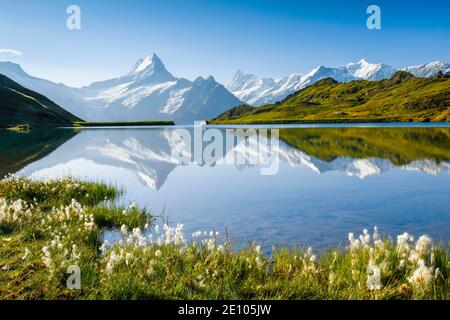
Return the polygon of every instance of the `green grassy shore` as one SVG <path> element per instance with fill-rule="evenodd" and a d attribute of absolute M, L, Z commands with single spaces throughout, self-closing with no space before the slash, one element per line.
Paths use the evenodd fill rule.
<path fill-rule="evenodd" d="M 147 210 L 137 208 L 135 204 L 125 207 L 112 206 L 113 201 L 122 192 L 104 184 L 81 182 L 70 178 L 38 182 L 16 177 L 8 177 L 0 183 L 0 299 L 275 299 L 446 299 L 450 298 L 449 265 L 449 247 L 442 244 L 435 244 L 427 235 L 414 239 L 407 233 L 398 236 L 396 241 L 381 237 L 375 227 L 372 235 L 365 229 L 360 237 L 349 233 L 348 246 L 334 248 L 316 253 L 311 248 L 299 249 L 277 248 L 269 255 L 263 254 L 259 245 L 253 244 L 238 250 L 233 249 L 229 240 L 214 232 L 197 232 L 187 239 L 183 233 L 183 226 L 158 226 Z M 81 269 L 81 289 L 67 289 L 68 267 L 74 265 Z M 116 243 L 103 242 L 102 234 L 108 230 L 117 230 L 122 239 Z"/>

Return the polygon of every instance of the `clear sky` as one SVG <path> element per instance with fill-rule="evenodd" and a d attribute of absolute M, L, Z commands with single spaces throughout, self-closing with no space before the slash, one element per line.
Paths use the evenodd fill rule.
<path fill-rule="evenodd" d="M 357 61 L 364 57 L 371 62 L 381 62 L 398 67 L 421 64 L 435 60 L 450 61 L 450 1 L 399 1 L 359 0 L 355 1 L 211 0 L 70 0 L 0 0 L 0 60 L 18 61 L 30 74 L 71 85 L 80 85 L 121 75 L 127 72 L 139 58 L 155 52 L 175 76 L 193 79 L 200 75 L 204 76 L 211 75 L 224 84 L 228 83 L 237 69 L 263 76 L 277 76 L 306 72 L 319 65 L 335 66 Z M 81 31 L 71 31 L 66 28 L 66 7 L 76 3 L 81 9 Z M 368 30 L 366 26 L 366 9 L 372 3 L 381 7 L 382 30 Z M 2 49 L 18 50 L 22 56 L 9 52 Z"/>

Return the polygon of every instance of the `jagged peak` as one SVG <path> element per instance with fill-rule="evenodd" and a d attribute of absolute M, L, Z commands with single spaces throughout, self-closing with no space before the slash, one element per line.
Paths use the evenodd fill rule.
<path fill-rule="evenodd" d="M 255 74 L 245 73 L 241 70 L 237 70 L 234 75 L 233 78 L 232 82 L 235 81 L 237 81 L 241 79 L 257 79 L 257 76 Z"/>
<path fill-rule="evenodd" d="M 209 75 L 209 76 L 205 78 L 201 76 L 197 77 L 194 81 L 194 83 L 198 83 L 196 84 L 203 83 L 214 83 L 216 82 L 215 78 L 211 75 Z"/>
<path fill-rule="evenodd" d="M 154 70 L 158 69 L 165 70 L 166 70 L 164 65 L 160 58 L 154 53 L 150 54 L 152 55 L 147 56 L 144 58 L 139 59 L 134 65 L 131 70 L 131 73 L 138 73 L 142 72 L 151 68 Z"/>

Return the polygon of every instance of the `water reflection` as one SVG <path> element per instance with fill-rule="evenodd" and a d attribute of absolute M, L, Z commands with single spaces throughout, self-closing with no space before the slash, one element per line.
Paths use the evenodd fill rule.
<path fill-rule="evenodd" d="M 235 160 L 270 153 L 277 153 L 281 161 L 292 167 L 304 167 L 317 173 L 340 172 L 361 178 L 385 172 L 397 167 L 407 170 L 423 171 L 430 174 L 436 174 L 450 171 L 450 128 L 308 128 L 304 129 L 280 129 L 281 142 L 276 147 L 272 146 L 262 150 L 256 133 L 250 133 L 246 140 L 236 140 L 232 151 L 224 149 L 221 153 L 225 159 L 228 153 L 233 152 Z M 51 168 L 55 169 L 57 174 L 71 174 L 84 176 L 83 167 L 90 166 L 119 168 L 130 173 L 145 186 L 157 190 L 161 188 L 168 176 L 176 167 L 185 164 L 173 156 L 175 148 L 179 149 L 180 138 L 176 130 L 167 129 L 84 130 L 75 137 L 75 132 L 71 130 L 61 130 L 23 134 L 8 133 L 0 136 L 3 163 L 1 167 L 2 172 L 14 172 L 29 163 L 34 162 L 25 170 L 27 174 L 41 171 L 53 175 Z M 35 161 L 50 153 L 64 142 L 73 137 L 71 141 L 40 161 Z M 225 161 L 208 162 L 203 159 L 200 165 L 214 166 Z M 235 166 L 240 169 L 255 165 L 235 162 Z M 182 147 L 193 158 L 192 145 Z M 227 139 L 235 139 L 230 134 L 223 131 L 223 136 Z M 96 177 L 101 177 L 103 172 L 94 170 Z M 203 143 L 203 152 L 208 144 Z M 189 132 L 194 136 L 194 129 Z"/>
<path fill-rule="evenodd" d="M 16 171 L 20 174 L 35 178 L 64 176 L 69 175 L 85 179 L 109 182 L 128 190 L 122 202 L 134 201 L 158 214 L 165 212 L 170 221 L 184 223 L 188 233 L 200 230 L 230 230 L 239 244 L 251 239 L 263 242 L 269 247 L 271 243 L 304 244 L 323 246 L 345 240 L 347 231 L 356 231 L 377 224 L 382 231 L 392 234 L 405 231 L 429 234 L 437 239 L 449 240 L 450 206 L 450 128 L 378 128 L 324 128 L 280 129 L 280 144 L 269 146 L 262 151 L 277 154 L 280 160 L 280 172 L 273 176 L 262 176 L 258 164 L 240 164 L 227 165 L 225 161 L 208 162 L 204 157 L 199 163 L 184 164 L 172 152 L 180 149 L 180 138 L 174 128 L 91 130 L 84 130 L 77 134 L 71 130 L 59 130 L 58 134 L 30 133 L 28 137 L 10 133 L 0 140 L 2 161 L 0 167 L 3 172 Z M 255 135 L 238 141 L 231 150 L 223 149 L 222 158 L 232 152 L 241 157 L 253 156 L 261 151 Z M 185 154 L 193 156 L 194 151 L 191 146 L 183 146 Z M 225 138 L 236 138 L 234 133 L 224 133 Z"/>
<path fill-rule="evenodd" d="M 40 130 L 31 132 L 23 133 L 7 131 L 0 131 L 0 178 L 10 173 L 15 173 L 27 165 L 47 156 L 61 145 L 77 134 L 77 132 L 72 130 L 66 130 L 51 129 L 47 130 Z"/>

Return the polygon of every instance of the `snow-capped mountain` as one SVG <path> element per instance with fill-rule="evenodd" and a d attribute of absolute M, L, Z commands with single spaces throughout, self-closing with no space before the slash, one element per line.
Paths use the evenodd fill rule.
<path fill-rule="evenodd" d="M 430 77 L 434 76 L 440 71 L 446 74 L 450 73 L 450 63 L 445 62 L 441 61 L 435 61 L 428 64 L 426 64 L 418 66 L 413 66 L 405 68 L 403 70 L 413 74 L 414 76 L 419 77 Z"/>
<path fill-rule="evenodd" d="M 84 93 L 84 98 L 91 106 L 99 111 L 98 117 L 107 121 L 118 121 L 122 120 L 135 121 L 144 119 L 173 120 L 179 123 L 191 123 L 195 120 L 209 119 L 241 102 L 211 76 L 205 79 L 200 77 L 193 81 L 175 77 L 168 71 L 157 55 L 153 54 L 137 62 L 126 75 L 115 79 L 95 83 L 81 89 Z"/>
<path fill-rule="evenodd" d="M 195 120 L 202 120 L 212 118 L 232 107 L 242 103 L 237 98 L 211 76 L 205 79 L 199 76 L 195 81 L 175 77 L 168 71 L 157 55 L 153 54 L 138 61 L 126 75 L 117 78 L 93 83 L 88 86 L 80 88 L 74 88 L 31 76 L 25 73 L 19 65 L 8 62 L 0 62 L 0 73 L 4 74 L 23 86 L 43 94 L 72 113 L 85 120 L 92 121 L 126 121 L 149 120 L 173 120 L 178 123 L 191 123 Z"/>
<path fill-rule="evenodd" d="M 379 80 L 391 77 L 398 69 L 382 63 L 374 64 L 363 59 L 356 63 L 352 63 L 339 67 L 330 67 L 320 66 L 305 74 L 293 74 L 286 77 L 278 78 L 259 78 L 255 75 L 251 74 L 245 74 L 241 71 L 238 71 L 231 82 L 227 87 L 236 97 L 248 104 L 256 106 L 273 103 L 281 100 L 290 94 L 327 77 L 331 77 L 340 82 L 348 82 L 354 80 Z M 419 77 L 430 77 L 435 75 L 440 71 L 449 72 L 449 64 L 444 62 L 434 62 L 423 66 L 405 68 L 404 70 L 410 72 Z"/>

